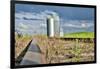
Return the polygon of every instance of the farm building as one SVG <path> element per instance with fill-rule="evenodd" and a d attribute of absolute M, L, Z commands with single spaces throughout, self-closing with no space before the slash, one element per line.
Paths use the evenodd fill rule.
<path fill-rule="evenodd" d="M 52 14 L 48 14 L 47 17 L 47 36 L 50 37 L 60 36 L 60 20 L 58 15 L 54 13 L 50 13 Z"/>

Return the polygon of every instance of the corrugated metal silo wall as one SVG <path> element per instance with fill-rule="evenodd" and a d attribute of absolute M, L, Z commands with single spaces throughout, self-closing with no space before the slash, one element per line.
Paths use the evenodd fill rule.
<path fill-rule="evenodd" d="M 55 16 L 54 19 L 55 20 L 54 23 L 54 28 L 55 36 L 60 36 L 60 23 L 59 16 Z"/>

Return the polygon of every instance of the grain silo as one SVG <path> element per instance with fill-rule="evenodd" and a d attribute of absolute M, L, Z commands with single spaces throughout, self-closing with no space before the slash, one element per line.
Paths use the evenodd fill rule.
<path fill-rule="evenodd" d="M 47 36 L 52 37 L 56 37 L 60 36 L 60 28 L 59 21 L 60 23 L 59 18 L 59 17 L 56 13 L 52 13 L 48 15 L 47 16 Z"/>
<path fill-rule="evenodd" d="M 54 18 L 52 16 L 48 16 L 47 19 L 47 36 L 52 37 L 54 37 Z"/>
<path fill-rule="evenodd" d="M 54 36 L 59 37 L 60 35 L 60 19 L 57 13 L 53 13 L 54 21 L 54 32 L 55 32 Z"/>

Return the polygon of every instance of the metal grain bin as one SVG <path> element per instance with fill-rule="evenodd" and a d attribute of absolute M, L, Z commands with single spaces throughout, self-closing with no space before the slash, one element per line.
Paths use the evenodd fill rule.
<path fill-rule="evenodd" d="M 60 35 L 60 19 L 58 15 L 57 14 L 53 14 L 54 20 L 54 36 L 59 37 Z"/>
<path fill-rule="evenodd" d="M 48 17 L 47 20 L 47 36 L 50 37 L 54 37 L 54 18 L 52 17 Z"/>
<path fill-rule="evenodd" d="M 47 18 L 47 36 L 50 37 L 59 37 L 60 35 L 60 27 L 59 23 L 60 25 L 59 21 L 60 23 L 59 16 L 56 14 L 50 14 L 52 15 L 48 15 Z"/>

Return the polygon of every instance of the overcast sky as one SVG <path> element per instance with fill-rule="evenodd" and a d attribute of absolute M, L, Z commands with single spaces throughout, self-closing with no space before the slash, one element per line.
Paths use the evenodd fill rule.
<path fill-rule="evenodd" d="M 15 9 L 15 30 L 23 33 L 24 31 L 24 33 L 37 34 L 46 33 L 46 24 L 45 20 L 46 12 L 55 13 L 57 13 L 59 16 L 61 21 L 60 23 L 62 30 L 63 28 L 64 33 L 80 32 L 84 31 L 84 26 L 85 24 L 87 28 L 86 31 L 93 32 L 94 30 L 94 9 L 92 8 L 87 8 L 71 7 L 66 7 L 54 6 L 50 6 L 36 5 L 20 4 L 16 4 Z"/>

